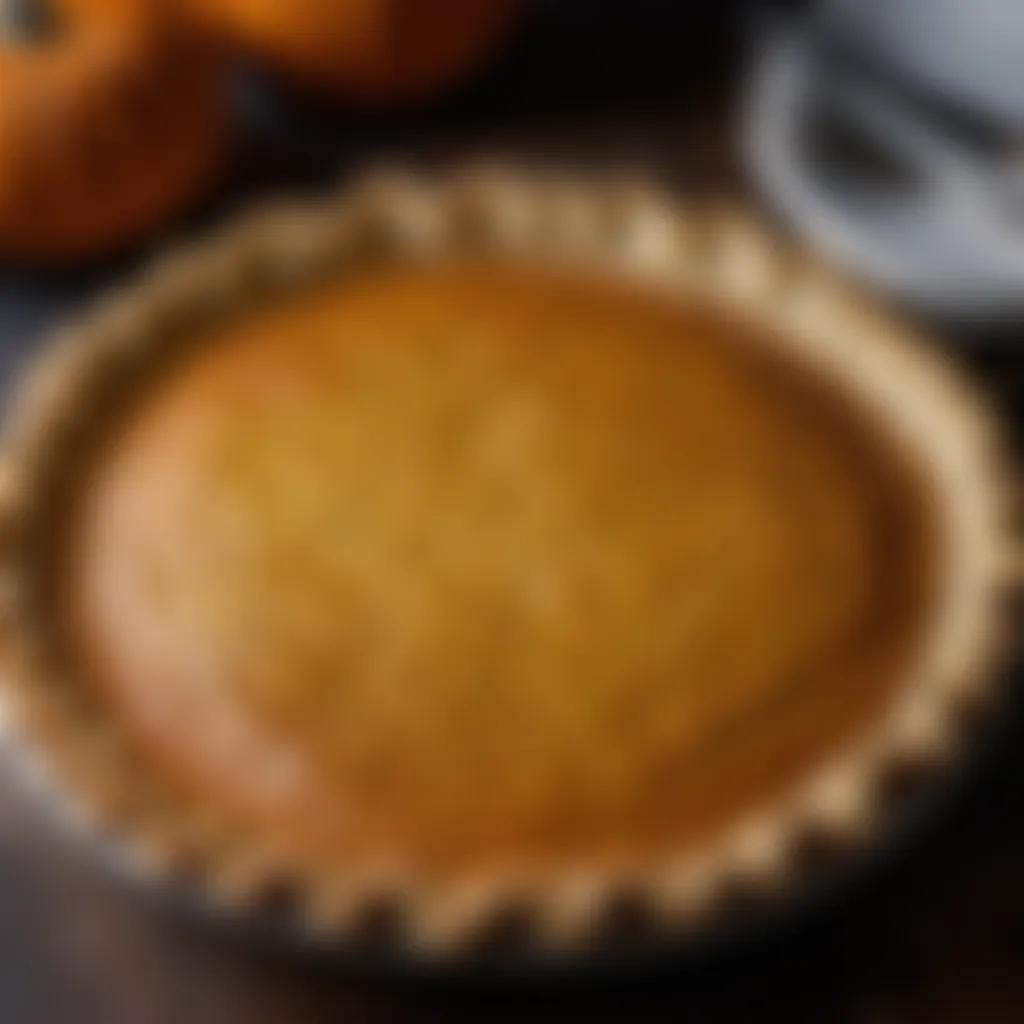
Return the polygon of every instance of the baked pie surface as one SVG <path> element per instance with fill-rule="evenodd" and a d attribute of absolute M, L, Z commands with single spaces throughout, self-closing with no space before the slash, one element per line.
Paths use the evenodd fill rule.
<path fill-rule="evenodd" d="M 173 870 L 179 853 L 199 847 L 207 886 L 246 901 L 276 877 L 298 886 L 309 919 L 350 930 L 369 899 L 400 886 L 413 926 L 441 946 L 476 934 L 512 900 L 525 900 L 560 936 L 588 934 L 619 892 L 639 892 L 677 923 L 737 875 L 773 890 L 794 871 L 793 844 L 810 829 L 853 840 L 881 814 L 874 789 L 888 766 L 946 757 L 956 707 L 985 683 L 996 607 L 1007 592 L 1000 472 L 969 392 L 869 313 L 838 298 L 812 276 L 798 286 L 819 311 L 805 324 L 768 279 L 710 275 L 676 236 L 639 273 L 633 260 L 554 259 L 533 243 L 437 248 L 430 260 L 380 258 L 377 232 L 371 260 L 322 258 L 328 269 L 231 303 L 228 314 L 179 315 L 238 285 L 234 267 L 277 266 L 297 239 L 346 239 L 366 208 L 387 225 L 402 205 L 369 192 L 321 216 L 291 215 L 249 231 L 140 285 L 71 336 L 69 367 L 43 368 L 43 397 L 30 391 L 15 432 L 5 522 L 16 596 L 47 577 L 3 635 L 16 668 L 9 695 L 37 746 L 70 767 L 62 784 Z M 53 490 L 40 471 L 67 448 L 73 487 Z M 744 232 L 742 253 L 777 259 L 760 235 Z M 432 209 L 464 201 L 452 186 L 427 200 Z M 501 188 L 482 212 L 501 225 Z M 54 659 L 69 695 L 47 688 Z M 668 205 L 657 222 L 685 232 Z M 41 639 L 53 658 L 34 662 Z"/>
<path fill-rule="evenodd" d="M 234 813 L 243 810 L 280 837 L 341 858 L 401 856 L 439 868 L 467 869 L 496 861 L 559 863 L 663 854 L 763 800 L 851 736 L 885 704 L 918 629 L 927 594 L 929 516 L 919 487 L 882 445 L 866 444 L 851 410 L 834 407 L 827 389 L 750 352 L 728 324 L 625 289 L 599 290 L 587 280 L 506 267 L 382 271 L 336 282 L 238 318 L 216 331 L 134 411 L 92 473 L 75 529 L 66 601 L 79 661 L 104 700 L 159 762 Z"/>

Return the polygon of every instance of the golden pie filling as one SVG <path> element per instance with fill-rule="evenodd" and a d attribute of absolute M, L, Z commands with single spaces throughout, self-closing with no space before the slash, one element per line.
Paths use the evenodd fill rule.
<path fill-rule="evenodd" d="M 361 866 L 398 859 L 441 873 L 500 867 L 631 864 L 693 849 L 804 781 L 885 713 L 920 642 L 934 584 L 934 515 L 925 484 L 837 388 L 722 317 L 622 285 L 511 265 L 373 269 L 261 304 L 215 328 L 131 405 L 95 452 L 68 532 L 63 611 L 71 659 L 147 764 L 208 808 L 306 860 Z"/>

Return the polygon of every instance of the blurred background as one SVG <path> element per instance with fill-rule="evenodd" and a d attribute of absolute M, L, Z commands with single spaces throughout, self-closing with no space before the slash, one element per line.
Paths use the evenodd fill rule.
<path fill-rule="evenodd" d="M 187 29 L 168 25 L 158 0 L 0 0 L 0 377 L 5 385 L 52 325 L 163 247 L 213 225 L 264 196 L 323 191 L 369 164 L 396 159 L 426 166 L 494 156 L 566 167 L 638 168 L 685 194 L 741 197 L 787 235 L 920 322 L 988 392 L 1019 440 L 1024 398 L 1024 9 L 1018 0 L 832 0 L 815 3 L 666 0 L 185 0 Z M 0 1022 L 14 1024 L 252 1024 L 313 1021 L 622 1020 L 995 1023 L 1024 1021 L 1024 715 L 1010 685 L 1002 712 L 920 815 L 853 879 L 747 937 L 672 956 L 630 972 L 541 979 L 503 986 L 449 978 L 390 978 L 271 947 L 155 909 L 62 845 L 55 828 L 0 774 Z M 395 20 L 386 48 L 362 30 L 360 18 L 376 7 Z"/>

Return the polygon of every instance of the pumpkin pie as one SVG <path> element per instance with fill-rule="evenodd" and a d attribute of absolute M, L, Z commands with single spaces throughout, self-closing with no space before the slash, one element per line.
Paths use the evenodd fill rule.
<path fill-rule="evenodd" d="M 674 929 L 712 913 L 731 885 L 769 894 L 800 875 L 800 846 L 814 836 L 850 846 L 881 827 L 886 779 L 905 766 L 943 763 L 955 746 L 960 712 L 986 689 L 1012 573 L 1004 470 L 986 412 L 947 365 L 812 267 L 781 253 L 743 217 L 693 214 L 643 188 L 490 173 L 426 183 L 377 176 L 331 203 L 271 211 L 161 265 L 70 327 L 25 386 L 9 429 L 4 497 L 4 643 L 12 718 L 57 779 L 57 792 L 119 839 L 128 859 L 244 907 L 286 889 L 302 926 L 352 938 L 387 910 L 401 935 L 438 951 L 481 938 L 515 911 L 534 940 L 569 944 L 600 937 L 626 899 L 652 927 Z"/>

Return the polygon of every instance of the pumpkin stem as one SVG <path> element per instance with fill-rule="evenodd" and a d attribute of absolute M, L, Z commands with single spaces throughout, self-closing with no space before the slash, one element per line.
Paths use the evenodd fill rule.
<path fill-rule="evenodd" d="M 30 42 L 43 40 L 53 33 L 55 26 L 54 13 L 48 0 L 0 0 L 0 39 L 11 39 Z"/>

